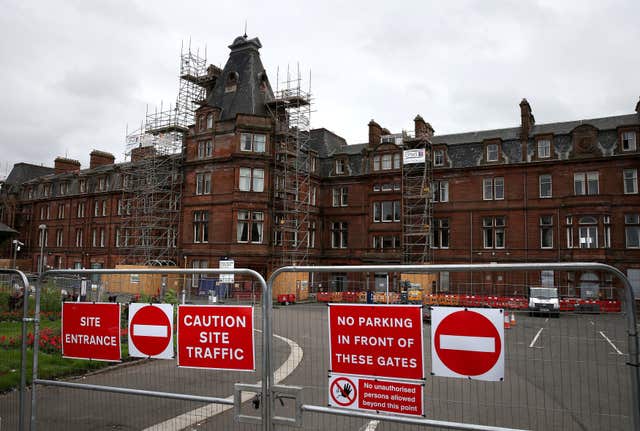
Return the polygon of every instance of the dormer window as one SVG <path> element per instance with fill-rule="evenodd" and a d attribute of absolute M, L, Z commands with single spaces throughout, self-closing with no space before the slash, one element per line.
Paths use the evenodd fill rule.
<path fill-rule="evenodd" d="M 225 92 L 232 92 L 236 90 L 237 85 L 239 77 L 239 76 L 237 72 L 232 72 L 227 75 L 227 79 L 225 85 Z"/>
<path fill-rule="evenodd" d="M 268 86 L 268 80 L 266 72 L 262 71 L 259 76 L 260 80 L 260 90 L 264 92 L 265 91 L 267 90 Z"/>
<path fill-rule="evenodd" d="M 622 132 L 621 141 L 622 139 L 622 150 L 625 151 L 636 151 L 637 147 L 636 138 L 636 132 L 632 131 L 625 131 L 627 132 Z"/>
<path fill-rule="evenodd" d="M 489 144 L 487 145 L 486 146 L 486 161 L 489 162 L 493 162 L 498 161 L 499 153 L 499 148 L 498 144 Z"/>
<path fill-rule="evenodd" d="M 434 157 L 433 162 L 435 167 L 439 167 L 444 166 L 444 150 L 440 149 L 436 149 L 433 153 Z"/>
<path fill-rule="evenodd" d="M 549 158 L 551 155 L 551 144 L 550 140 L 546 139 L 542 139 L 537 141 L 537 154 L 539 159 Z"/>
<path fill-rule="evenodd" d="M 208 129 L 212 129 L 213 127 L 213 114 L 211 113 L 209 113 L 206 118 L 206 128 Z"/>
<path fill-rule="evenodd" d="M 345 174 L 346 170 L 346 161 L 343 159 L 338 159 L 336 160 L 335 161 L 335 171 L 336 175 L 341 175 Z"/>

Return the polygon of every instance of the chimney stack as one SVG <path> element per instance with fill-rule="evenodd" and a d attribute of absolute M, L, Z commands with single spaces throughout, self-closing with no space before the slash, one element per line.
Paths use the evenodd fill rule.
<path fill-rule="evenodd" d="M 525 97 L 519 104 L 521 113 L 521 128 L 520 132 L 521 146 L 521 161 L 524 162 L 528 160 L 528 140 L 533 128 L 535 124 L 535 119 L 532 113 L 531 107 Z"/>
<path fill-rule="evenodd" d="M 109 165 L 114 164 L 115 158 L 111 153 L 101 151 L 97 150 L 93 150 L 90 154 L 90 169 L 105 165 Z"/>
<path fill-rule="evenodd" d="M 156 154 L 155 147 L 151 146 L 140 146 L 132 149 L 131 154 L 131 162 L 133 163 L 137 162 L 146 158 L 152 157 Z"/>
<path fill-rule="evenodd" d="M 382 131 L 382 127 L 372 119 L 368 124 L 369 130 L 369 146 L 373 147 L 374 146 L 380 144 L 381 140 Z"/>
<path fill-rule="evenodd" d="M 640 116 L 640 98 L 636 105 L 635 110 Z"/>
<path fill-rule="evenodd" d="M 54 170 L 55 174 L 70 172 L 76 172 L 80 170 L 81 163 L 79 161 L 62 157 L 57 157 L 54 161 Z"/>
<path fill-rule="evenodd" d="M 419 114 L 414 119 L 414 131 L 416 138 L 424 138 L 431 139 L 434 134 L 434 130 L 430 124 L 426 122 Z"/>

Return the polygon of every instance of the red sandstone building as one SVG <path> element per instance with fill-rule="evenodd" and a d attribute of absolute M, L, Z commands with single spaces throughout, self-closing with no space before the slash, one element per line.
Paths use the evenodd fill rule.
<path fill-rule="evenodd" d="M 260 40 L 238 37 L 230 47 L 231 53 L 224 69 L 213 68 L 207 82 L 207 96 L 186 135 L 182 152 L 172 156 L 182 178 L 171 185 L 180 202 L 167 202 L 166 211 L 174 210 L 180 214 L 166 239 L 167 258 L 180 267 L 217 267 L 221 259 L 234 259 L 236 267 L 249 267 L 266 275 L 279 265 L 293 262 L 322 265 L 402 263 L 406 230 L 403 207 L 403 152 L 407 144 L 406 134 L 392 134 L 372 120 L 368 126 L 369 142 L 348 145 L 343 138 L 325 129 L 314 129 L 304 136 L 304 179 L 286 170 L 301 162 L 288 145 L 292 132 L 288 111 L 281 109 L 259 57 Z M 630 114 L 594 119 L 541 124 L 535 122 L 530 104 L 524 98 L 520 104 L 520 124 L 515 127 L 438 136 L 420 116 L 415 118 L 416 134 L 425 138 L 431 181 L 427 232 L 430 238 L 429 262 L 442 263 L 533 262 L 594 261 L 608 263 L 626 272 L 640 290 L 640 197 L 638 193 L 640 102 Z M 18 163 L 0 189 L 0 221 L 19 234 L 6 234 L 26 244 L 19 257 L 30 259 L 34 271 L 40 259 L 40 225 L 44 225 L 45 265 L 57 268 L 107 268 L 131 262 L 133 234 L 127 218 L 131 211 L 126 185 L 132 168 L 153 155 L 145 146 L 132 153 L 132 162 L 114 164 L 113 155 L 93 150 L 88 170 L 72 159 L 56 158 L 53 169 Z M 566 295 L 612 296 L 612 279 L 603 273 L 535 273 L 438 274 L 438 291 L 465 292 L 486 288 L 499 293 L 524 293 L 526 286 L 544 284 L 562 285 Z M 313 282 L 338 289 L 367 288 L 375 281 L 397 286 L 400 274 L 332 274 L 314 277 Z M 14 251 L 10 241 L 5 241 L 3 251 L 8 259 Z M 302 214 L 293 224 L 288 214 Z"/>

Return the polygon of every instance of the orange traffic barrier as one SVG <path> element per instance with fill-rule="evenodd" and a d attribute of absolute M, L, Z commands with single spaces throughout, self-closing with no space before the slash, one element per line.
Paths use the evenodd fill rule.
<path fill-rule="evenodd" d="M 510 326 L 515 326 L 516 324 L 515 313 L 512 312 L 510 318 Z"/>

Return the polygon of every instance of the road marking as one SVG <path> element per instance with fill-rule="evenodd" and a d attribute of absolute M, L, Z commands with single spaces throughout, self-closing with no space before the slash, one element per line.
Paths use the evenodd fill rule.
<path fill-rule="evenodd" d="M 452 335 L 444 335 L 440 335 L 440 349 L 471 351 L 492 353 L 495 352 L 495 341 L 493 337 L 462 336 Z"/>
<path fill-rule="evenodd" d="M 591 324 L 595 326 L 595 325 L 594 321 L 590 321 Z"/>
<path fill-rule="evenodd" d="M 550 318 L 546 318 L 545 321 L 545 323 L 547 323 L 549 319 Z"/>
<path fill-rule="evenodd" d="M 544 328 L 540 328 L 539 330 L 534 337 L 530 345 L 529 344 L 529 348 L 533 348 L 540 335 Z"/>
<path fill-rule="evenodd" d="M 147 428 L 143 431 L 158 431 L 181 430 L 194 425 L 233 408 L 233 405 L 225 405 L 212 403 L 187 412 Z M 298 366 L 302 360 L 303 356 L 303 351 L 299 345 L 290 339 L 274 334 L 274 337 L 283 341 L 289 345 L 290 351 L 288 358 L 274 373 L 274 380 L 273 384 L 278 384 L 292 373 Z M 247 402 L 256 396 L 248 392 L 242 392 L 241 403 Z M 233 402 L 233 394 L 225 399 Z M 261 385 L 261 380 L 255 384 Z"/>
<path fill-rule="evenodd" d="M 379 423 L 379 421 L 377 420 L 373 420 L 369 422 L 364 426 L 359 430 L 361 431 L 375 431 Z"/>
<path fill-rule="evenodd" d="M 599 331 L 599 332 L 602 336 L 614 349 L 619 355 L 624 355 L 604 333 L 603 331 Z"/>

